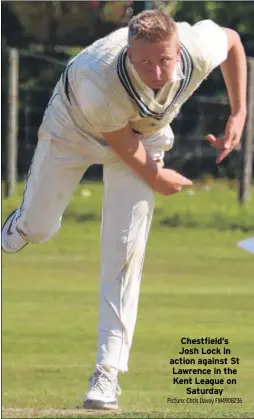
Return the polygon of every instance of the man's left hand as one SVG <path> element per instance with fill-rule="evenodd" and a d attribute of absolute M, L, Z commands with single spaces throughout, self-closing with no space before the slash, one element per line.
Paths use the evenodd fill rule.
<path fill-rule="evenodd" d="M 222 138 L 217 138 L 212 134 L 208 134 L 204 139 L 208 140 L 212 147 L 221 149 L 223 150 L 216 159 L 216 163 L 218 164 L 238 145 L 240 141 L 242 134 L 245 122 L 246 116 L 245 114 L 238 114 L 234 116 L 230 116 L 227 122 L 225 130 L 225 134 Z"/>

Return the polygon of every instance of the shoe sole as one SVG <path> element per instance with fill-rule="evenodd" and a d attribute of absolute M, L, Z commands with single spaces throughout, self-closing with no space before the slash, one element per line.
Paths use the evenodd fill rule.
<path fill-rule="evenodd" d="M 83 408 L 88 409 L 105 410 L 116 410 L 118 409 L 118 405 L 113 403 L 105 403 L 99 400 L 86 400 L 83 404 Z"/>
<path fill-rule="evenodd" d="M 3 232 L 3 231 L 7 223 L 17 210 L 16 208 L 15 210 L 14 210 L 10 213 L 2 227 L 1 232 L 2 234 Z M 4 249 L 2 245 L 1 244 L 1 248 L 4 253 L 8 253 L 8 254 L 12 253 L 16 253 L 20 251 L 26 246 L 29 244 L 28 242 L 24 244 L 21 248 L 14 252 L 9 252 L 5 250 Z"/>

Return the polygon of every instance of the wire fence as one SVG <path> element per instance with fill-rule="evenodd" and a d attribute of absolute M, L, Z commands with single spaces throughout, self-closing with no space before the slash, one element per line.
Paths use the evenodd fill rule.
<path fill-rule="evenodd" d="M 206 171 L 212 171 L 214 175 L 220 173 L 213 163 L 216 156 L 216 151 L 204 140 L 204 136 L 211 132 L 217 134 L 222 133 L 228 116 L 228 104 L 220 100 L 213 100 L 208 97 L 197 97 L 191 99 L 188 109 L 183 109 L 172 124 L 173 130 L 175 134 L 175 141 L 173 149 L 166 153 L 165 160 L 165 165 L 170 165 L 179 169 L 191 171 L 193 176 L 198 176 Z M 53 89 L 37 88 L 32 88 L 28 89 L 20 88 L 20 98 L 22 98 L 23 105 L 19 112 L 18 145 L 18 173 L 19 177 L 23 177 L 27 172 L 37 141 L 37 132 L 43 116 L 47 102 L 51 95 Z M 238 151 L 231 159 L 237 159 Z M 45 103 L 39 106 L 36 103 Z"/>

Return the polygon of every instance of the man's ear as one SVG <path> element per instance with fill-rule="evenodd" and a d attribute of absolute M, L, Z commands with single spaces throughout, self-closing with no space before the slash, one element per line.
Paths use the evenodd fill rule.
<path fill-rule="evenodd" d="M 179 43 L 177 43 L 177 61 L 179 61 L 181 56 L 181 48 Z"/>
<path fill-rule="evenodd" d="M 127 50 L 127 55 L 130 62 L 131 64 L 132 62 L 132 55 L 130 47 L 128 45 Z"/>

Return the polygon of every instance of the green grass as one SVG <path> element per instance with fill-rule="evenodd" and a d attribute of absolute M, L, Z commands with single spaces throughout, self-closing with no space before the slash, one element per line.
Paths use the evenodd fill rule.
<path fill-rule="evenodd" d="M 109 417 L 212 418 L 233 418 L 254 417 L 254 257 L 235 246 L 238 240 L 253 234 L 254 228 L 253 197 L 245 208 L 240 208 L 236 201 L 236 190 L 223 183 L 216 183 L 211 190 L 205 190 L 199 184 L 193 189 L 194 196 L 184 192 L 170 198 L 157 197 L 154 219 L 147 252 L 141 290 L 138 318 L 129 365 L 129 373 L 119 375 L 122 394 L 120 398 L 121 413 L 105 415 Z M 75 409 L 81 405 L 82 398 L 87 389 L 87 380 L 93 369 L 95 360 L 98 295 L 100 216 L 102 186 L 98 184 L 81 184 L 72 199 L 65 215 L 62 229 L 54 240 L 45 244 L 29 246 L 16 256 L 3 254 L 2 321 L 2 405 L 10 410 L 3 410 L 3 417 L 90 417 L 91 413 Z M 186 398 L 186 385 L 173 385 L 172 380 L 172 370 L 168 359 L 176 357 L 182 346 L 179 339 L 183 336 L 200 337 L 225 337 L 229 338 L 232 355 L 240 358 L 236 385 L 225 385 L 223 397 L 242 397 L 243 404 L 168 404 L 167 397 Z M 23 185 L 19 185 L 17 196 L 3 202 L 3 219 L 19 202 Z M 84 196 L 85 189 L 91 191 L 91 196 Z"/>

